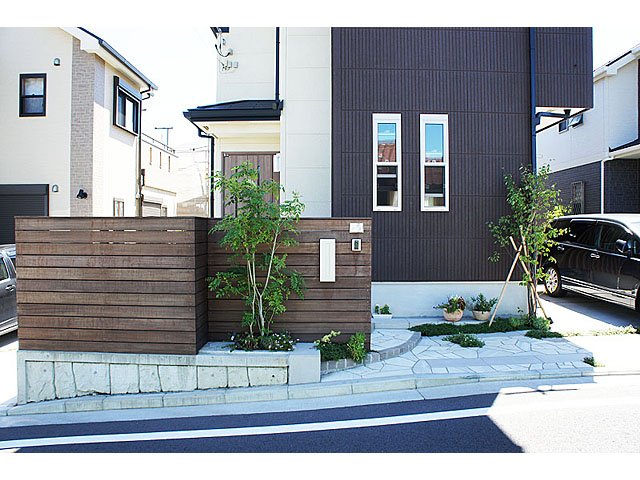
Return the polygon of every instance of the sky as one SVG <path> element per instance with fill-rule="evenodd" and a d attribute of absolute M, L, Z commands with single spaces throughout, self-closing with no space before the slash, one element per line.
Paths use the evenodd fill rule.
<path fill-rule="evenodd" d="M 206 145 L 205 139 L 198 138 L 196 128 L 182 116 L 182 112 L 188 108 L 215 103 L 216 60 L 213 35 L 208 27 L 116 27 L 86 26 L 89 30 L 101 37 L 130 61 L 159 87 L 153 98 L 144 102 L 143 131 L 162 141 L 166 141 L 166 130 L 155 130 L 155 127 L 174 127 L 168 134 L 171 146 L 180 150 Z M 613 21 L 594 25 L 593 35 L 594 69 L 625 52 L 640 42 L 640 30 L 635 28 L 623 28 Z"/>

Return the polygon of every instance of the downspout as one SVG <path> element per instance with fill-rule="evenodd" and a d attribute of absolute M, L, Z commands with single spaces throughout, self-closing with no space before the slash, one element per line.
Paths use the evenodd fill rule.
<path fill-rule="evenodd" d="M 209 193 L 210 197 L 209 202 L 209 217 L 212 218 L 214 217 L 214 192 L 213 185 L 214 165 L 214 161 L 215 157 L 214 152 L 214 143 L 215 141 L 213 136 L 210 136 L 210 161 L 209 184 Z"/>
<path fill-rule="evenodd" d="M 151 92 L 153 88 L 149 87 L 148 89 L 141 92 L 141 98 L 138 115 L 138 137 L 137 141 L 138 145 L 136 164 L 136 217 L 142 217 L 142 206 L 143 202 L 142 187 L 141 163 L 142 137 L 142 102 L 152 96 Z M 146 97 L 142 96 L 145 94 L 149 95 Z"/>
<path fill-rule="evenodd" d="M 536 128 L 538 123 L 538 118 L 536 114 L 536 44 L 535 39 L 536 31 L 535 27 L 529 27 L 530 65 L 530 87 L 531 117 L 531 158 L 532 172 L 535 173 L 537 172 Z"/>
<path fill-rule="evenodd" d="M 278 104 L 280 102 L 279 81 L 279 69 L 280 57 L 279 53 L 280 37 L 280 31 L 279 27 L 276 27 L 275 36 L 275 99 Z"/>

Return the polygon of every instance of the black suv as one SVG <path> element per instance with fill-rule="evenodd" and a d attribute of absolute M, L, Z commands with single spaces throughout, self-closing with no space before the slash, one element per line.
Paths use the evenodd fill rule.
<path fill-rule="evenodd" d="M 545 281 L 545 291 L 552 296 L 561 296 L 568 290 L 640 310 L 639 290 L 640 280 L 640 214 L 593 214 L 561 217 L 555 221 L 555 226 L 567 230 L 558 240 L 558 244 L 552 250 L 551 255 L 556 262 L 547 261 L 544 266 L 547 277 Z"/>

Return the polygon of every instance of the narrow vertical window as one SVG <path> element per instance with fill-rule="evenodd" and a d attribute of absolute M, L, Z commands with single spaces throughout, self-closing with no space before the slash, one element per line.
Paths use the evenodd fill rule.
<path fill-rule="evenodd" d="M 449 158 L 448 135 L 448 115 L 432 115 L 422 114 L 420 118 L 420 151 L 421 173 L 421 211 L 449 211 Z"/>
<path fill-rule="evenodd" d="M 114 199 L 113 202 L 113 216 L 116 217 L 124 217 L 124 201 L 119 199 Z"/>
<path fill-rule="evenodd" d="M 373 114 L 373 211 L 402 211 L 401 141 L 401 114 Z"/>
<path fill-rule="evenodd" d="M 19 114 L 21 117 L 30 116 L 46 116 L 46 74 L 20 74 L 20 97 Z"/>

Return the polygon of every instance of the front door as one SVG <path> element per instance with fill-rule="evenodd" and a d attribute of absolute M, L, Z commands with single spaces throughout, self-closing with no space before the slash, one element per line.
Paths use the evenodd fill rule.
<path fill-rule="evenodd" d="M 247 162 L 259 170 L 259 182 L 266 180 L 280 181 L 280 172 L 274 172 L 274 162 L 273 164 L 274 155 L 278 152 L 243 152 L 241 153 L 223 153 L 223 171 L 225 176 L 230 176 L 233 172 L 233 168 Z M 223 215 L 233 214 L 235 209 L 235 205 L 225 205 Z M 274 200 L 272 196 L 269 201 Z"/>

